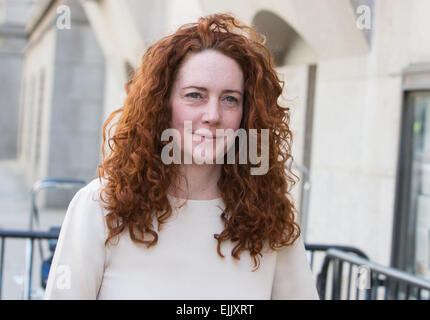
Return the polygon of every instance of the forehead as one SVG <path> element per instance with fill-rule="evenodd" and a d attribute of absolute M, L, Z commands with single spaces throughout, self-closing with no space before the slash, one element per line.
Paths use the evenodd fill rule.
<path fill-rule="evenodd" d="M 179 69 L 176 81 L 179 86 L 217 86 L 221 85 L 229 87 L 228 89 L 232 89 L 241 90 L 243 86 L 243 73 L 239 64 L 233 59 L 215 50 L 206 50 L 196 53 L 191 53 L 186 56 Z"/>

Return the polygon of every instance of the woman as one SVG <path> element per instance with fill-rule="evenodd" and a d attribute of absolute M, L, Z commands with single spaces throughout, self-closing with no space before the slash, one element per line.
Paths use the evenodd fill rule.
<path fill-rule="evenodd" d="M 295 181 L 286 160 L 292 160 L 291 151 L 292 136 L 289 127 L 289 109 L 279 106 L 277 101 L 282 92 L 281 82 L 276 75 L 270 53 L 253 29 L 243 25 L 228 14 L 216 14 L 200 18 L 197 23 L 183 25 L 173 34 L 163 38 L 149 48 L 143 57 L 142 64 L 126 87 L 127 96 L 123 107 L 111 114 L 104 124 L 103 146 L 107 143 L 109 151 L 99 166 L 99 177 L 80 190 L 71 201 L 61 230 L 46 289 L 45 299 L 319 299 L 307 259 L 299 225 L 295 222 L 296 212 L 289 192 Z M 268 159 L 270 166 L 261 172 L 253 174 L 252 151 Z M 236 142 L 239 130 L 246 133 L 248 150 Z M 116 126 L 113 135 L 105 139 L 106 128 L 111 123 Z M 246 161 L 240 160 L 241 154 L 248 155 Z M 253 147 L 252 139 L 262 143 Z M 174 153 L 179 149 L 180 159 Z M 233 154 L 233 163 L 227 159 Z"/>

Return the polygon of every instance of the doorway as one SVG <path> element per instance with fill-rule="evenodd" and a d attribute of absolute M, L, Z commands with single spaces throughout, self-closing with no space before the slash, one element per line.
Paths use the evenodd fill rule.
<path fill-rule="evenodd" d="M 398 176 L 397 177 L 395 222 L 394 226 L 392 264 L 395 267 L 424 278 L 430 279 L 430 90 L 412 90 L 405 92 L 402 126 Z"/>

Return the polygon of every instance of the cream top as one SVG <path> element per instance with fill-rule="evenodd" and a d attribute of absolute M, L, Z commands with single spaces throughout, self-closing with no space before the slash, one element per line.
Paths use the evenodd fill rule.
<path fill-rule="evenodd" d="M 221 258 L 217 252 L 217 241 L 212 235 L 223 231 L 223 226 L 220 217 L 224 203 L 221 198 L 210 200 L 188 200 L 186 205 L 178 209 L 175 205 L 180 199 L 168 195 L 173 208 L 172 215 L 160 230 L 157 244 L 150 248 L 132 241 L 126 228 L 121 235 L 118 244 L 105 247 L 105 242 L 108 232 L 104 217 L 107 212 L 101 206 L 99 192 L 101 186 L 98 178 L 94 180 L 78 191 L 70 203 L 62 225 L 47 284 L 45 299 L 239 299 L 319 299 L 301 236 L 292 246 L 280 248 L 277 252 L 265 249 L 260 260 L 260 268 L 253 272 L 253 263 L 248 251 L 242 251 L 239 261 L 230 256 L 234 244 L 229 241 L 222 242 L 221 251 L 225 257 Z"/>

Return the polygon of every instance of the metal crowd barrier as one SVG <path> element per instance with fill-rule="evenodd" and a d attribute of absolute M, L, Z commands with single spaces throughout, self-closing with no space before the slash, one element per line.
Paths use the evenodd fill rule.
<path fill-rule="evenodd" d="M 34 183 L 31 192 L 31 207 L 29 223 L 29 231 L 35 231 L 35 227 L 39 227 L 40 220 L 39 215 L 39 211 L 36 200 L 39 192 L 46 189 L 67 190 L 82 187 L 87 183 L 85 181 L 81 180 L 62 178 L 44 178 Z M 27 243 L 26 275 L 26 278 L 24 284 L 24 299 L 27 300 L 31 299 L 32 269 L 33 260 L 32 256 L 33 252 L 33 242 L 32 240 Z M 41 243 L 39 240 L 39 250 L 42 261 L 45 259 Z M 50 251 L 55 250 L 56 242 L 51 238 Z M 55 226 L 49 231 L 58 231 L 59 234 L 60 226 Z M 42 275 L 42 278 L 46 278 L 46 275 Z M 42 281 L 42 287 L 46 284 Z M 33 223 L 36 222 L 36 225 Z"/>
<path fill-rule="evenodd" d="M 28 300 L 32 299 L 32 283 L 34 252 L 34 243 L 37 239 L 41 263 L 41 288 L 45 287 L 51 261 L 52 257 L 60 231 L 60 226 L 52 226 L 49 231 L 36 230 L 40 227 L 40 216 L 37 204 L 37 196 L 40 191 L 47 189 L 56 189 L 69 190 L 75 188 L 83 187 L 86 183 L 82 180 L 58 178 L 46 178 L 36 182 L 31 189 L 31 209 L 29 219 L 29 229 L 24 231 L 20 230 L 12 230 L 0 229 L 0 300 L 2 296 L 4 263 L 5 242 L 7 238 L 22 239 L 26 241 L 26 245 L 23 287 L 23 299 Z M 50 256 L 46 257 L 42 245 L 43 240 L 49 241 L 49 252 Z"/>
<path fill-rule="evenodd" d="M 59 235 L 59 229 L 53 229 L 50 231 L 33 231 L 25 230 L 27 231 L 17 230 L 8 230 L 0 229 L 0 299 L 2 299 L 3 279 L 4 263 L 5 245 L 6 239 L 20 239 L 29 241 L 30 245 L 29 247 L 28 256 L 30 260 L 27 265 L 29 266 L 28 273 L 29 278 L 26 280 L 29 282 L 24 284 L 26 289 L 25 294 L 23 298 L 27 300 L 32 298 L 30 294 L 32 285 L 31 281 L 32 277 L 34 255 L 33 254 L 34 241 L 39 241 L 39 243 L 44 240 L 57 240 Z"/>
<path fill-rule="evenodd" d="M 307 252 L 309 261 L 310 267 L 316 279 L 318 292 L 321 299 L 325 298 L 325 286 L 323 287 L 321 283 L 321 278 L 327 276 L 320 271 L 324 268 L 326 252 L 329 250 L 334 248 L 349 253 L 354 254 L 368 260 L 368 256 L 361 250 L 355 247 L 343 245 L 325 244 L 313 244 L 305 243 L 305 248 Z M 317 263 L 314 262 L 318 259 Z"/>
<path fill-rule="evenodd" d="M 318 277 L 317 286 L 320 293 L 320 298 L 326 300 L 426 300 L 430 300 L 430 281 L 403 271 L 381 265 L 359 256 L 333 248 L 327 251 L 319 276 Z"/>

